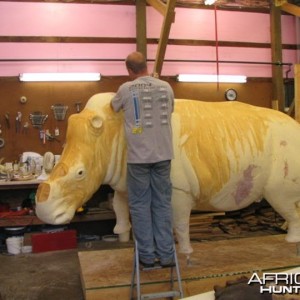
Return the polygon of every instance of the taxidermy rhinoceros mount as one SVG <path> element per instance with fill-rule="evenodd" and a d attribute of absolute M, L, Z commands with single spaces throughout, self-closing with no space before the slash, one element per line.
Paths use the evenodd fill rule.
<path fill-rule="evenodd" d="M 300 161 L 299 157 L 300 143 L 300 125 L 294 120 L 283 113 L 271 109 L 258 107 L 233 101 L 225 102 L 205 102 L 192 100 L 176 99 L 174 112 L 172 116 L 173 140 L 175 157 L 172 161 L 171 178 L 173 187 L 172 194 L 173 218 L 174 229 L 179 246 L 179 251 L 188 254 L 192 252 L 189 235 L 189 221 L 191 210 L 196 209 L 204 211 L 229 211 L 242 209 L 257 201 L 264 199 L 288 222 L 288 233 L 285 239 L 289 242 L 300 242 Z M 115 113 L 109 106 L 114 93 L 101 93 L 93 96 L 80 113 L 71 115 L 68 120 L 66 143 L 59 162 L 54 168 L 46 181 L 40 184 L 36 196 L 36 211 L 39 218 L 48 224 L 63 224 L 71 221 L 77 209 L 87 202 L 103 183 L 109 185 L 114 189 L 113 207 L 116 215 L 116 223 L 114 231 L 122 241 L 129 241 L 131 228 L 126 189 L 126 144 L 123 125 L 123 112 Z"/>

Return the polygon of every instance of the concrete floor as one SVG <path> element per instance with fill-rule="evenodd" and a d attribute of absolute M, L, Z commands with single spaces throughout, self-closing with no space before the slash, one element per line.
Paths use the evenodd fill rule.
<path fill-rule="evenodd" d="M 9 255 L 6 250 L 0 247 L 0 300 L 84 300 L 80 276 L 80 268 L 78 256 L 78 251 L 102 250 L 134 247 L 132 242 L 125 243 L 101 241 L 97 240 L 93 241 L 84 241 L 79 241 L 77 249 L 69 250 L 13 255 Z M 76 229 L 81 235 L 91 235 L 102 236 L 107 234 L 111 234 L 115 221 L 103 221 L 107 226 L 99 226 L 99 222 L 90 222 L 84 223 L 84 227 L 73 225 L 72 229 Z M 209 240 L 214 237 L 217 239 L 222 239 L 271 234 L 278 234 L 277 230 L 274 230 L 272 225 L 266 232 L 262 232 L 251 230 L 246 233 L 242 231 L 226 233 L 222 235 L 210 231 L 207 233 L 201 233 L 201 236 L 204 236 L 203 240 Z M 198 237 L 199 233 L 193 239 L 198 242 L 203 239 Z M 274 218 L 275 222 L 278 219 Z"/>
<path fill-rule="evenodd" d="M 98 250 L 116 249 L 133 247 L 133 242 L 123 243 L 117 242 L 91 241 L 83 243 L 79 243 L 77 249 L 36 253 L 14 255 L 10 255 L 4 250 L 0 255 L 0 300 L 84 300 L 80 274 L 81 269 L 79 263 L 78 252 Z M 285 261 L 281 256 L 280 261 L 284 262 L 284 266 L 292 266 L 299 265 L 299 256 L 296 256 L 296 247 L 294 250 L 294 245 L 287 244 L 281 251 L 273 251 L 274 245 L 269 242 L 268 246 L 273 254 L 282 255 L 282 251 L 290 251 L 292 255 L 285 254 Z M 245 245 L 244 239 L 234 239 L 228 242 L 227 248 L 222 246 L 220 250 L 215 249 L 213 264 L 220 265 L 217 262 L 217 256 L 228 265 L 228 259 L 223 260 L 227 255 L 221 254 L 228 248 L 232 241 L 234 241 L 232 248 L 238 244 Z M 210 261 L 205 257 L 205 253 L 210 256 L 213 251 L 205 248 L 210 246 L 209 242 L 200 243 L 195 242 L 203 247 L 203 251 L 197 252 L 202 260 L 201 265 L 203 266 Z M 188 286 L 192 296 L 200 292 L 193 292 L 192 286 Z M 211 273 L 213 266 L 203 268 Z M 226 274 L 234 274 L 233 270 L 227 271 Z M 243 252 L 238 250 L 238 255 L 245 255 Z M 212 277 L 213 282 L 212 287 L 216 282 L 216 278 Z M 237 263 L 229 263 L 230 266 L 234 265 L 234 270 Z M 224 277 L 221 287 L 228 278 Z M 257 251 L 252 251 L 254 256 L 256 256 Z M 244 265 L 241 269 L 249 270 Z M 94 298 L 98 300 L 110 300 L 106 299 Z M 182 272 L 184 272 L 183 264 L 181 264 L 182 268 Z M 255 267 L 255 269 L 262 269 L 262 267 Z M 288 261 L 295 258 L 296 262 L 292 261 Z M 241 276 L 239 271 L 236 276 Z M 232 259 L 238 259 L 233 256 Z M 270 259 L 271 255 L 266 258 Z M 206 282 L 202 283 L 207 286 Z M 216 273 L 220 274 L 220 270 Z M 242 263 L 245 260 L 241 259 Z M 191 283 L 195 282 L 192 279 Z M 216 243 L 223 243 L 221 241 Z M 252 261 L 251 266 L 254 265 Z"/>
<path fill-rule="evenodd" d="M 132 247 L 133 243 L 106 242 L 100 241 L 95 241 L 86 243 L 79 243 L 77 249 L 39 253 L 34 253 L 14 255 L 10 255 L 3 251 L 0 255 L 0 300 L 84 300 L 80 277 L 80 267 L 77 252 L 85 250 L 87 251 L 92 250 L 109 249 L 127 247 Z"/>

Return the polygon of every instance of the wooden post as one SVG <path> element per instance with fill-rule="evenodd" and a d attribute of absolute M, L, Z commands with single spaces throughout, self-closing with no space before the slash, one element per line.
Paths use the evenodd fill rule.
<path fill-rule="evenodd" d="M 295 117 L 296 121 L 300 122 L 300 87 L 299 89 L 300 81 L 300 64 L 296 64 L 294 67 L 294 72 L 295 76 L 294 80 L 295 92 L 295 101 L 294 99 L 295 107 Z"/>
<path fill-rule="evenodd" d="M 299 256 L 300 256 L 300 242 L 296 243 L 296 255 Z"/>
<path fill-rule="evenodd" d="M 272 77 L 273 87 L 272 85 L 273 93 L 273 101 L 278 101 L 278 108 L 280 111 L 284 111 L 285 101 L 284 91 L 283 74 L 283 68 L 281 64 L 282 62 L 282 54 L 281 31 L 281 11 L 280 7 L 276 7 L 272 0 L 270 17 L 271 25 L 271 37 L 272 57 L 272 61 L 274 64 L 272 67 Z"/>
<path fill-rule="evenodd" d="M 137 39 L 136 43 L 137 45 L 137 51 L 141 52 L 147 59 L 147 47 L 146 26 L 146 1 L 144 0 L 136 0 L 136 33 Z"/>

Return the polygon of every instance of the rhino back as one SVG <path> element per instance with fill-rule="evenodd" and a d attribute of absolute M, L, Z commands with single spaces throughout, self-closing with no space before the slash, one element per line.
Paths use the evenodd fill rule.
<path fill-rule="evenodd" d="M 184 161 L 183 167 L 187 176 L 195 178 L 190 187 L 196 191 L 195 195 L 199 206 L 209 203 L 208 208 L 217 207 L 225 210 L 227 205 L 232 209 L 246 206 L 262 197 L 264 187 L 272 171 L 272 160 L 278 149 L 280 142 L 283 138 L 290 139 L 291 152 L 295 143 L 292 139 L 292 135 L 300 135 L 300 128 L 297 122 L 284 114 L 271 109 L 257 107 L 237 102 L 207 102 L 184 100 L 177 100 L 175 107 L 175 118 L 174 126 L 179 132 L 177 138 L 175 132 L 175 143 L 179 148 L 179 155 L 176 159 L 180 159 Z M 287 130 L 292 133 L 289 138 L 286 134 Z M 194 184 L 198 184 L 199 190 L 195 189 Z"/>

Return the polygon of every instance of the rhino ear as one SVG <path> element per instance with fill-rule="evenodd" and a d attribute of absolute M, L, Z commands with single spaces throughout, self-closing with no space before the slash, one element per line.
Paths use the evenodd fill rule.
<path fill-rule="evenodd" d="M 103 123 L 103 119 L 99 116 L 95 116 L 91 119 L 91 123 L 93 127 L 97 129 L 101 128 Z"/>

